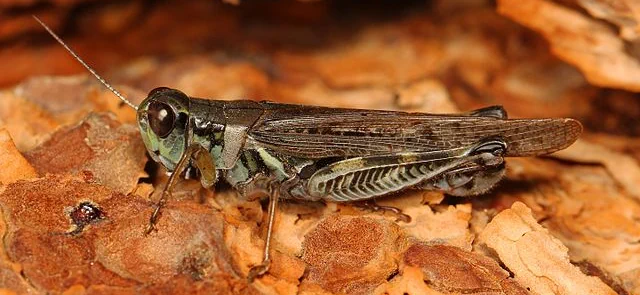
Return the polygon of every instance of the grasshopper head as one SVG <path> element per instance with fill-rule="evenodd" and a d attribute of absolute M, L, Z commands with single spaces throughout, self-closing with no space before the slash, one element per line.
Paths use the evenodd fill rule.
<path fill-rule="evenodd" d="M 166 167 L 168 171 L 173 171 L 184 152 L 187 138 L 187 127 L 189 116 L 189 100 L 188 96 L 177 90 L 164 87 L 160 87 L 152 90 L 144 100 L 139 105 L 137 111 L 137 119 L 139 128 L 145 145 L 149 153 L 154 160 Z"/>
<path fill-rule="evenodd" d="M 126 104 L 137 111 L 137 120 L 145 146 L 153 159 L 163 165 L 170 171 L 174 170 L 185 150 L 187 135 L 186 131 L 189 118 L 189 98 L 183 93 L 177 90 L 162 87 L 152 90 L 138 107 L 127 99 L 84 61 L 58 36 L 45 24 L 41 20 L 34 16 L 35 20 L 43 26 L 51 35 L 67 51 L 101 83 Z"/>

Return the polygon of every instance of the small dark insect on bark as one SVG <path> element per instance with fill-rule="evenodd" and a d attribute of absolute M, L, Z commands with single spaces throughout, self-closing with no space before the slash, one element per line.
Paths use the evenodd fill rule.
<path fill-rule="evenodd" d="M 77 235 L 81 233 L 87 225 L 97 222 L 105 218 L 105 215 L 101 209 L 95 205 L 90 202 L 82 202 L 75 207 L 71 209 L 69 213 L 68 213 L 71 220 L 75 227 L 69 234 L 73 235 Z"/>

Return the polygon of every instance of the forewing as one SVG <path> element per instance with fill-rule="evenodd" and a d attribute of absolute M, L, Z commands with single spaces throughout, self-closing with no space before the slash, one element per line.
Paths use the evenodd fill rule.
<path fill-rule="evenodd" d="M 266 109 L 262 117 L 249 131 L 249 136 L 255 143 L 269 148 L 279 153 L 312 159 L 331 157 L 369 156 L 403 152 L 420 152 L 465 147 L 488 137 L 501 137 L 508 145 L 507 156 L 530 156 L 550 153 L 567 147 L 577 139 L 582 127 L 577 121 L 570 119 L 517 119 L 507 120 L 489 117 L 458 115 L 436 115 L 420 113 L 323 108 L 317 107 L 275 105 Z"/>

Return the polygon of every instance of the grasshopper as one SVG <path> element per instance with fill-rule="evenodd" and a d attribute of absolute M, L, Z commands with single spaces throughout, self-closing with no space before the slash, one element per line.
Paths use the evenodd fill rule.
<path fill-rule="evenodd" d="M 270 242 L 279 199 L 321 200 L 339 202 L 350 202 L 368 200 L 410 188 L 437 190 L 455 196 L 475 196 L 486 192 L 496 185 L 505 174 L 505 157 L 539 156 L 563 149 L 574 143 L 583 129 L 579 121 L 564 118 L 546 119 L 508 119 L 506 111 L 498 105 L 462 114 L 440 115 L 391 111 L 333 108 L 246 100 L 224 101 L 190 97 L 178 90 L 164 87 L 154 88 L 138 106 L 130 102 L 92 69 L 49 28 L 35 16 L 34 18 L 80 63 L 97 79 L 127 105 L 136 110 L 138 126 L 149 156 L 171 173 L 151 216 L 146 234 L 154 230 L 162 209 L 171 193 L 172 189 L 186 169 L 198 169 L 202 187 L 210 188 L 222 179 L 238 190 L 239 196 L 245 199 L 268 196 L 267 230 L 262 263 L 253 267 L 247 276 L 250 281 L 266 273 L 270 264 Z"/>

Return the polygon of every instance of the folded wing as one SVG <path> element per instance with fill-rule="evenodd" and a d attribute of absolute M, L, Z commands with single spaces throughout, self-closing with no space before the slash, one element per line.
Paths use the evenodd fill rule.
<path fill-rule="evenodd" d="M 437 115 L 418 113 L 327 108 L 306 106 L 267 104 L 264 114 L 249 131 L 249 137 L 256 144 L 267 147 L 282 154 L 313 159 L 331 157 L 369 156 L 403 152 L 425 152 L 456 148 L 467 146 L 487 137 L 500 137 L 508 144 L 506 156 L 533 156 L 551 153 L 566 148 L 575 141 L 583 129 L 578 121 L 571 119 L 503 119 L 491 117 L 460 115 Z"/>

